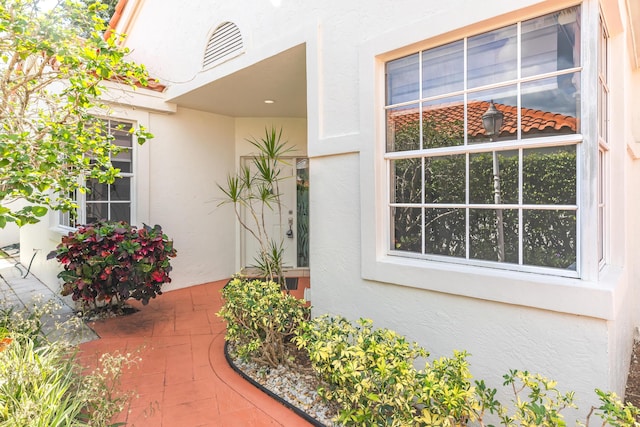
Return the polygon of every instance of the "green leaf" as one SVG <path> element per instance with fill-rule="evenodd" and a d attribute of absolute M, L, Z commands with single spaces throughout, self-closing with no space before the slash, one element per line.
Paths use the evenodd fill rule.
<path fill-rule="evenodd" d="M 46 207 L 42 206 L 33 206 L 32 209 L 32 213 L 37 217 L 43 217 L 48 211 L 48 209 Z"/>

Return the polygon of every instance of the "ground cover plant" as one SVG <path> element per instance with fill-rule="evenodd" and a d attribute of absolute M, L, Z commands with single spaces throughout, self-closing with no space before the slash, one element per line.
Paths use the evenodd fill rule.
<path fill-rule="evenodd" d="M 484 380 L 473 379 L 467 359 L 469 355 L 463 351 L 455 351 L 453 356 L 430 360 L 426 350 L 392 330 L 374 327 L 371 320 L 361 319 L 354 323 L 342 317 L 325 315 L 309 320 L 288 318 L 276 301 L 292 298 L 273 286 L 256 281 L 249 285 L 236 278 L 222 291 L 226 302 L 220 313 L 228 323 L 227 341 L 243 343 L 240 353 L 246 359 L 263 362 L 264 345 L 270 335 L 263 330 L 266 323 L 272 331 L 286 331 L 287 336 L 293 334 L 291 341 L 308 354 L 308 358 L 319 379 L 318 393 L 327 401 L 338 405 L 337 423 L 347 426 L 461 426 L 465 425 L 514 427 L 519 426 L 566 426 L 564 415 L 568 410 L 577 410 L 573 392 L 561 392 L 556 382 L 541 375 L 514 369 L 504 376 L 503 386 L 511 390 L 513 398 L 507 402 L 496 400 L 497 389 L 488 386 Z M 596 390 L 600 405 L 590 409 L 576 425 L 590 426 L 639 427 L 640 409 L 629 403 L 625 404 L 614 393 Z M 306 373 L 308 368 L 288 364 L 289 369 L 300 369 Z M 285 356 L 279 364 L 287 364 Z M 267 292 L 270 298 L 262 298 Z M 272 360 L 267 366 L 275 366 Z"/>
<path fill-rule="evenodd" d="M 65 340 L 50 341 L 43 333 L 42 327 L 45 317 L 50 320 L 58 307 L 56 303 L 50 301 L 43 304 L 38 303 L 30 310 L 11 307 L 0 307 L 0 330 L 4 332 L 3 345 L 0 349 L 0 425 L 10 427 L 63 427 L 76 426 L 99 427 L 114 426 L 111 422 L 114 416 L 123 410 L 132 393 L 119 392 L 119 383 L 124 367 L 136 364 L 137 360 L 133 355 L 107 354 L 101 356 L 99 366 L 94 370 L 84 374 L 76 359 L 75 347 Z M 55 327 L 63 332 L 60 336 L 71 337 L 76 333 L 79 319 L 73 318 L 65 322 L 56 322 Z"/>
<path fill-rule="evenodd" d="M 139 300 L 146 305 L 150 299 L 162 294 L 161 285 L 171 281 L 169 274 L 171 270 L 170 258 L 177 256 L 172 241 L 163 232 L 160 226 L 138 228 L 123 222 L 99 222 L 99 223 L 83 226 L 65 236 L 55 250 L 49 254 L 49 258 L 55 258 L 63 265 L 63 270 L 57 276 L 63 280 L 62 295 L 72 295 L 73 301 L 79 301 L 90 309 L 96 309 L 100 304 L 123 305 L 128 298 Z"/>
<path fill-rule="evenodd" d="M 273 281 L 251 280 L 244 280 L 240 278 L 233 278 L 222 291 L 225 302 L 222 308 L 217 314 L 227 322 L 226 340 L 234 344 L 236 351 L 241 358 L 254 360 L 273 367 L 289 362 L 289 354 L 290 340 L 299 324 L 308 318 L 309 310 L 304 301 L 283 293 L 279 284 Z"/>

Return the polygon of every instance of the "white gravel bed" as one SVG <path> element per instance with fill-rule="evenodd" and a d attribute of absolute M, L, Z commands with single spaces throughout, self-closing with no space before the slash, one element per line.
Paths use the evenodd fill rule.
<path fill-rule="evenodd" d="M 234 356 L 231 345 L 229 347 L 229 356 L 238 369 L 274 394 L 282 398 L 303 411 L 327 427 L 338 427 L 339 425 L 330 420 L 338 415 L 336 407 L 323 401 L 316 391 L 321 382 L 313 372 L 304 368 L 299 369 L 282 366 L 272 368 L 252 362 L 245 362 Z"/>

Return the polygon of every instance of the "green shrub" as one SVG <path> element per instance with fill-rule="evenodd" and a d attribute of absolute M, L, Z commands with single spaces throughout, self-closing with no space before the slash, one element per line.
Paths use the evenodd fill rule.
<path fill-rule="evenodd" d="M 301 324 L 293 341 L 308 352 L 314 369 L 329 387 L 317 390 L 323 398 L 337 403 L 340 408 L 337 421 L 345 425 L 370 426 L 451 426 L 474 425 L 489 427 L 486 418 L 491 416 L 504 427 L 529 426 L 566 426 L 562 411 L 568 408 L 576 408 L 573 392 L 560 393 L 554 381 L 523 371 L 512 371 L 504 377 L 504 385 L 512 388 L 514 399 L 510 407 L 496 400 L 497 389 L 487 387 L 484 381 L 472 381 L 466 352 L 455 351 L 452 358 L 445 357 L 426 363 L 424 369 L 418 370 L 414 366 L 429 354 L 422 348 L 389 329 L 374 329 L 370 320 L 361 319 L 354 325 L 345 318 L 325 315 Z M 627 427 L 639 427 L 640 410 L 630 404 L 623 404 L 615 394 L 595 390 L 602 405 L 591 410 L 582 425 L 588 426 L 594 414 L 603 420 L 602 426 Z"/>
<path fill-rule="evenodd" d="M 299 347 L 307 350 L 313 366 L 323 380 L 329 384 L 328 389 L 320 389 L 319 393 L 325 399 L 337 402 L 341 406 L 338 421 L 347 425 L 366 425 L 395 426 L 418 425 L 453 425 L 462 422 L 471 416 L 471 407 L 475 404 L 474 389 L 469 382 L 470 376 L 465 352 L 457 352 L 453 359 L 441 358 L 423 370 L 417 370 L 414 366 L 420 358 L 427 358 L 427 352 L 415 343 L 408 342 L 404 337 L 389 329 L 374 329 L 371 320 L 361 319 L 355 325 L 344 318 L 324 315 L 302 324 L 294 341 Z"/>
<path fill-rule="evenodd" d="M 172 241 L 164 234 L 160 226 L 146 227 L 140 229 L 123 222 L 100 222 L 95 224 L 80 227 L 75 231 L 64 237 L 56 249 L 49 254 L 49 258 L 56 258 L 65 268 L 57 276 L 63 280 L 63 295 L 72 295 L 73 301 L 80 301 L 90 308 L 96 308 L 96 304 L 104 302 L 121 305 L 130 297 L 147 304 L 150 299 L 162 294 L 161 289 L 162 284 L 170 282 L 169 273 L 171 269 L 169 258 L 177 256 Z"/>
<path fill-rule="evenodd" d="M 415 402 L 419 410 L 415 418 L 416 425 L 435 425 L 452 426 L 464 424 L 468 421 L 474 421 L 478 418 L 477 413 L 482 406 L 477 397 L 476 387 L 471 382 L 472 377 L 467 359 L 469 353 L 454 351 L 454 358 L 443 357 L 434 361 L 418 373 L 415 391 Z"/>
<path fill-rule="evenodd" d="M 233 278 L 225 287 L 222 292 L 225 303 L 218 313 L 227 323 L 226 340 L 235 344 L 235 350 L 240 358 L 257 361 L 274 367 L 283 364 L 287 364 L 289 355 L 288 346 L 294 331 L 309 315 L 309 310 L 304 300 L 299 300 L 282 292 L 279 284 L 271 281 L 266 282 L 258 280 L 246 281 L 239 278 Z"/>
<path fill-rule="evenodd" d="M 514 397 L 512 413 L 510 414 L 506 407 L 497 402 L 484 399 L 485 407 L 499 415 L 500 424 L 506 427 L 525 426 L 567 426 L 561 411 L 569 408 L 578 409 L 574 402 L 575 392 L 561 393 L 557 388 L 557 383 L 539 374 L 531 374 L 526 371 L 512 370 L 504 376 L 504 386 L 511 386 Z M 626 427 L 640 426 L 640 422 L 637 421 L 640 416 L 640 410 L 631 404 L 624 404 L 615 393 L 603 391 L 596 389 L 596 393 L 601 403 L 600 407 L 592 407 L 585 419 L 585 423 L 578 422 L 577 425 L 589 426 L 595 413 L 602 421 L 601 426 Z M 487 424 L 481 423 L 481 427 Z"/>
<path fill-rule="evenodd" d="M 0 425 L 10 427 L 56 427 L 79 426 L 102 427 L 111 426 L 111 419 L 123 410 L 132 394 L 119 392 L 120 379 L 124 368 L 138 361 L 133 355 L 106 354 L 101 357 L 99 367 L 87 375 L 82 375 L 82 369 L 75 357 L 75 348 L 68 341 L 49 341 L 42 333 L 43 316 L 55 321 L 52 315 L 58 305 L 52 301 L 34 306 L 32 310 L 25 309 L 5 308 L 0 309 L 0 329 L 3 337 L 0 349 Z M 55 322 L 54 328 L 61 332 L 62 337 L 73 336 L 78 325 L 78 318 L 73 318 L 66 322 Z"/>

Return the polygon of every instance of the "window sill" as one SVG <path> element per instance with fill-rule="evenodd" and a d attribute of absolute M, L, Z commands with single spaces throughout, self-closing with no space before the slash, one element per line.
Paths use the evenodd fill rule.
<path fill-rule="evenodd" d="M 622 281 L 622 270 L 610 266 L 604 269 L 598 282 L 539 274 L 500 270 L 489 268 L 421 260 L 391 256 L 382 256 L 371 262 L 365 261 L 363 265 L 363 279 L 388 283 L 431 291 L 545 310 L 610 320 L 615 318 L 620 285 Z"/>
<path fill-rule="evenodd" d="M 77 228 L 64 226 L 58 224 L 52 226 L 48 228 L 50 240 L 55 241 L 57 245 L 60 241 L 61 237 L 68 235 L 68 233 L 77 231 Z"/>

